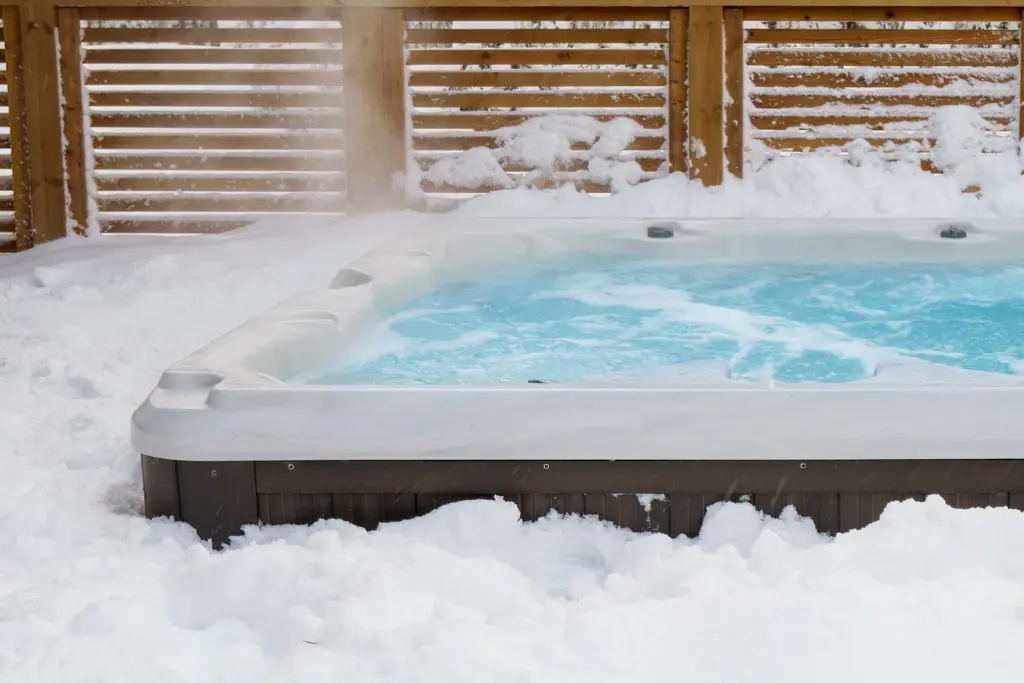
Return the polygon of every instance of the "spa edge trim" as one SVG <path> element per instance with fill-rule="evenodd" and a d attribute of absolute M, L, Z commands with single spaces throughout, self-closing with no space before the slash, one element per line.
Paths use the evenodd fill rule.
<path fill-rule="evenodd" d="M 776 517 L 788 504 L 813 521 L 819 532 L 834 534 L 860 528 L 878 520 L 887 502 L 941 495 L 952 507 L 1008 507 L 1024 511 L 1024 460 L 957 460 L 669 461 L 373 461 L 187 462 L 142 456 L 147 518 L 171 517 L 193 526 L 201 537 L 219 548 L 248 525 L 309 524 L 321 519 L 340 519 L 372 531 L 379 523 L 399 521 L 423 515 L 451 501 L 499 496 L 518 505 L 524 520 L 536 520 L 552 510 L 567 514 L 591 515 L 632 530 L 694 536 L 699 532 L 707 507 L 719 501 L 745 501 Z"/>

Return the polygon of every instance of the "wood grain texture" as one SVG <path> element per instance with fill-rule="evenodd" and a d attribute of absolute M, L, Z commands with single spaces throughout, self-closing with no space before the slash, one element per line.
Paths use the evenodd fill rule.
<path fill-rule="evenodd" d="M 101 151 L 95 161 L 97 170 L 124 171 L 166 171 L 173 170 L 206 171 L 341 171 L 345 168 L 344 156 L 340 154 L 311 154 L 307 153 L 285 154 L 276 153 L 254 154 L 208 153 L 204 155 L 194 154 L 164 154 L 149 152 L 143 155 L 130 151 L 109 153 Z"/>
<path fill-rule="evenodd" d="M 1016 66 L 1018 62 L 1017 52 L 1013 50 L 989 49 L 959 50 L 906 50 L 892 51 L 799 49 L 795 48 L 779 49 L 750 49 L 746 63 L 752 66 L 780 66 L 829 67 L 852 66 L 887 67 L 913 66 L 918 67 L 965 67 Z"/>
<path fill-rule="evenodd" d="M 689 15 L 687 9 L 673 9 L 670 13 L 669 63 L 668 114 L 669 119 L 668 128 L 670 169 L 674 172 L 688 172 L 687 139 L 687 83 Z"/>
<path fill-rule="evenodd" d="M 2 8 L 3 30 L 8 88 L 11 148 L 10 165 L 12 172 L 14 215 L 14 249 L 20 251 L 33 246 L 31 177 L 26 96 L 24 76 L 24 52 L 21 33 L 21 12 L 18 7 L 9 5 Z"/>
<path fill-rule="evenodd" d="M 665 51 L 661 49 L 569 49 L 498 48 L 494 49 L 413 49 L 409 51 L 408 60 L 409 65 L 547 65 L 553 64 L 592 65 L 665 65 Z"/>
<path fill-rule="evenodd" d="M 761 109 L 784 108 L 788 109 L 818 107 L 829 104 L 840 104 L 865 106 L 872 105 L 934 107 L 957 105 L 966 105 L 977 107 L 996 104 L 1001 105 L 1011 105 L 1016 99 L 1014 95 L 940 95 L 892 94 L 884 92 L 855 92 L 847 92 L 816 94 L 799 94 L 754 92 L 749 98 L 752 105 Z"/>
<path fill-rule="evenodd" d="M 891 6 L 875 7 L 856 6 L 845 2 L 843 6 L 760 6 L 752 5 L 745 7 L 745 15 L 748 21 L 813 22 L 848 21 L 867 22 L 873 21 L 886 22 L 904 22 L 913 21 L 930 22 L 953 21 L 996 22 L 1019 20 L 1019 12 L 1008 6 L 985 6 L 981 4 L 971 7 L 969 3 L 960 3 L 961 7 L 899 7 L 896 1 Z"/>
<path fill-rule="evenodd" d="M 310 43 L 341 43 L 341 29 L 317 27 L 303 28 L 191 28 L 153 27 L 89 27 L 84 30 L 83 41 L 87 43 L 169 43 L 191 45 L 201 45 L 221 43 L 254 44 Z"/>
<path fill-rule="evenodd" d="M 665 29 L 649 28 L 439 28 L 408 28 L 406 34 L 406 42 L 411 45 L 432 44 L 455 44 L 464 43 L 513 45 L 517 43 L 540 44 L 562 43 L 569 44 L 650 44 L 665 43 L 667 38 Z"/>
<path fill-rule="evenodd" d="M 520 124 L 538 114 L 535 113 L 497 112 L 437 112 L 421 113 L 417 112 L 412 115 L 413 129 L 462 129 L 484 131 Z M 647 129 L 657 129 L 665 126 L 665 118 L 662 113 L 629 113 L 631 118 Z M 600 121 L 612 120 L 622 114 L 605 113 L 588 113 L 588 115 Z"/>
<path fill-rule="evenodd" d="M 933 29 L 827 29 L 793 28 L 789 29 L 749 29 L 746 33 L 746 43 L 858 45 L 864 44 L 885 45 L 889 44 L 908 45 L 1012 45 L 1017 43 L 1017 31 L 1011 30 Z"/>
<path fill-rule="evenodd" d="M 69 216 L 74 230 L 80 234 L 85 234 L 90 224 L 88 188 L 88 157 L 91 152 L 86 135 L 86 122 L 85 95 L 81 57 L 81 30 L 80 11 L 76 8 L 61 8 L 58 12 L 58 29 L 60 45 L 60 64 L 63 95 L 63 126 L 65 145 L 64 156 Z"/>
<path fill-rule="evenodd" d="M 950 72 L 895 71 L 874 73 L 869 76 L 860 73 L 809 71 L 754 71 L 749 76 L 751 85 L 755 87 L 790 87 L 867 88 L 900 87 L 911 85 L 934 87 L 945 87 L 959 84 L 963 85 L 1017 82 L 1016 74 L 1008 69 L 996 71 L 963 70 Z"/>
<path fill-rule="evenodd" d="M 168 65 L 189 64 L 238 64 L 251 65 L 296 64 L 312 65 L 327 64 L 340 64 L 342 60 L 341 51 L 321 48 L 222 48 L 200 49 L 155 47 L 149 48 L 106 48 L 100 49 L 94 48 L 87 51 L 85 64 L 164 64 Z"/>
<path fill-rule="evenodd" d="M 338 196 L 326 193 L 320 194 L 291 193 L 279 195 L 257 194 L 246 195 L 242 194 L 194 193 L 179 193 L 171 196 L 153 195 L 136 196 L 118 195 L 102 195 L 97 199 L 100 211 L 119 212 L 191 212 L 274 213 L 339 212 L 342 208 Z"/>
<path fill-rule="evenodd" d="M 745 135 L 744 128 L 745 70 L 743 9 L 738 8 L 728 8 L 723 11 L 725 51 L 725 79 L 727 98 L 725 113 L 726 140 L 725 149 L 727 170 L 733 176 L 740 179 L 743 175 Z"/>
<path fill-rule="evenodd" d="M 93 70 L 89 72 L 88 83 L 92 86 L 200 86 L 204 85 L 221 86 L 250 86 L 254 87 L 277 86 L 315 86 L 336 87 L 340 80 L 340 70 L 316 67 L 309 69 L 230 69 L 205 67 L 201 69 L 175 69 L 171 70 L 137 69 Z"/>
<path fill-rule="evenodd" d="M 417 150 L 454 151 L 462 151 L 477 147 L 496 149 L 502 147 L 502 140 L 496 136 L 483 134 L 467 135 L 434 135 L 418 134 L 413 137 L 413 149 Z M 624 148 L 628 151 L 656 151 L 662 149 L 665 143 L 663 136 L 645 136 L 636 138 Z M 571 148 L 575 150 L 587 150 L 592 146 L 585 142 L 572 143 Z"/>
<path fill-rule="evenodd" d="M 557 87 L 561 86 L 580 87 L 641 87 L 662 86 L 666 85 L 666 74 L 661 70 L 587 71 L 566 71 L 544 70 L 463 71 L 445 70 L 441 71 L 412 71 L 409 75 L 409 85 L 413 87 Z"/>
<path fill-rule="evenodd" d="M 706 185 L 720 185 L 723 178 L 724 141 L 724 116 L 723 105 L 724 97 L 723 76 L 724 72 L 723 13 L 721 7 L 691 7 L 689 11 L 688 62 L 689 85 L 688 90 L 689 112 L 689 156 L 691 177 L 699 179 Z"/>
<path fill-rule="evenodd" d="M 349 195 L 352 199 L 352 211 L 363 211 L 393 208 L 402 204 L 402 192 L 397 186 L 398 177 L 405 173 L 406 127 L 404 21 L 400 10 L 359 8 L 344 10 L 342 22 L 344 31 L 344 92 L 350 96 L 345 111 L 346 154 L 350 168 L 359 169 L 349 180 Z"/>
<path fill-rule="evenodd" d="M 411 95 L 413 107 L 444 108 L 534 107 L 567 108 L 624 108 L 663 107 L 665 103 L 665 95 L 659 92 L 630 93 L 608 92 L 594 92 L 510 91 L 470 92 L 451 91 L 447 92 L 416 92 Z"/>
<path fill-rule="evenodd" d="M 251 107 L 281 109 L 340 108 L 343 104 L 342 92 L 321 91 L 315 92 L 239 92 L 209 91 L 205 92 L 143 91 L 120 92 L 116 91 L 92 91 L 89 98 L 91 106 L 99 107 Z"/>
<path fill-rule="evenodd" d="M 92 111 L 91 118 L 93 129 L 116 128 L 169 128 L 177 130 L 192 129 L 273 129 L 293 131 L 316 130 L 343 130 L 343 112 L 339 109 L 318 110 L 314 109 L 282 112 L 262 111 L 224 112 L 189 109 L 176 112 L 102 111 Z"/>
<path fill-rule="evenodd" d="M 547 12 L 554 8 L 622 8 L 622 0 L 446 0 L 446 7 L 502 9 L 508 8 L 535 9 L 539 12 Z M 303 7 L 311 12 L 322 9 L 355 8 L 415 8 L 430 9 L 436 6 L 438 0 L 303 0 Z M 975 0 L 849 0 L 843 5 L 850 8 L 937 7 L 991 7 L 990 0 L 979 2 Z M 176 9 L 219 8 L 275 8 L 280 6 L 281 0 L 174 0 Z M 160 6 L 168 0 L 60 0 L 60 5 L 82 7 L 144 8 Z M 645 8 L 665 8 L 677 6 L 678 0 L 630 0 L 630 7 Z M 835 0 L 793 0 L 792 6 L 799 7 L 835 6 Z M 735 6 L 734 0 L 691 0 L 691 6 L 708 6 L 712 7 Z M 747 0 L 744 4 L 748 6 L 778 7 L 778 0 Z M 7 0 L 15 5 L 28 6 L 34 3 L 51 3 L 55 0 Z M 1023 0 L 1004 0 L 999 7 L 1024 7 Z"/>
<path fill-rule="evenodd" d="M 215 135 L 193 134 L 140 134 L 132 133 L 120 134 L 103 133 L 95 135 L 94 147 L 98 150 L 127 149 L 144 150 L 311 150 L 317 151 L 338 150 L 342 148 L 342 138 L 327 133 L 321 134 L 283 133 Z"/>
<path fill-rule="evenodd" d="M 57 13 L 55 7 L 42 4 L 30 4 L 21 7 L 20 21 L 23 61 L 23 89 L 25 96 L 26 125 L 30 163 L 29 170 L 32 204 L 31 219 L 34 244 L 64 237 L 67 224 L 64 191 L 64 164 L 62 144 L 61 103 L 59 83 L 60 76 L 57 49 Z"/>

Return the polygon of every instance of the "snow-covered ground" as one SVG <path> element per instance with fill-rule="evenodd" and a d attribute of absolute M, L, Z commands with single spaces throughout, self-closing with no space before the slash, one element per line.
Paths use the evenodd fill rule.
<path fill-rule="evenodd" d="M 215 554 L 186 526 L 142 519 L 139 461 L 128 445 L 128 419 L 164 367 L 298 289 L 326 286 L 336 269 L 407 225 L 409 218 L 396 213 L 329 225 L 267 224 L 229 235 L 165 239 L 134 237 L 73 238 L 19 255 L 0 255 L 0 681 L 7 683 L 147 682 L 170 683 L 343 681 L 355 683 L 679 680 L 694 683 L 796 683 L 927 680 L 931 683 L 1014 677 L 1024 636 L 1024 513 L 1002 509 L 955 511 L 938 499 L 890 505 L 879 524 L 832 539 L 818 536 L 807 521 L 763 519 L 750 506 L 729 504 L 713 510 L 698 540 L 638 535 L 574 517 L 521 524 L 511 503 L 463 502 L 371 534 L 336 521 L 307 528 L 252 529 L 229 550 Z M 1017 171 L 979 197 L 959 194 L 956 179 L 813 158 L 795 166 L 779 162 L 744 183 L 708 190 L 677 177 L 656 181 L 606 200 L 515 190 L 478 200 L 462 210 L 481 213 L 641 215 L 1024 215 L 1024 194 Z"/>

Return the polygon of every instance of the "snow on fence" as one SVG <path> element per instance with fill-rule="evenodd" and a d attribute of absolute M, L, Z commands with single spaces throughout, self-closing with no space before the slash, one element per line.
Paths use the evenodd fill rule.
<path fill-rule="evenodd" d="M 1017 151 L 1020 127 L 1020 7 L 673 7 L 651 0 L 622 7 L 609 0 L 594 0 L 594 7 L 572 7 L 576 0 L 529 8 L 495 0 L 445 0 L 424 9 L 418 0 L 390 0 L 381 7 L 338 7 L 334 0 L 290 2 L 227 0 L 1 0 L 5 46 L 4 99 L 9 134 L 0 150 L 0 226 L 21 248 L 66 234 L 67 229 L 171 232 L 221 230 L 267 216 L 371 210 L 434 196 L 458 196 L 514 186 L 547 187 L 568 182 L 590 192 L 610 192 L 676 171 L 714 186 L 727 172 L 740 177 L 781 156 L 820 153 L 919 160 L 923 168 L 939 172 L 934 115 L 949 105 L 969 106 L 985 129 L 981 152 Z"/>
<path fill-rule="evenodd" d="M 936 139 L 928 120 L 942 107 L 967 105 L 976 109 L 986 121 L 987 151 L 1008 151 L 1016 148 L 1018 135 L 1020 24 L 1018 10 L 959 13 L 961 18 L 974 21 L 948 21 L 957 14 L 946 12 L 937 16 L 947 21 L 927 21 L 928 14 L 908 13 L 909 21 L 842 21 L 859 13 L 817 12 L 816 21 L 806 20 L 807 12 L 750 9 L 743 19 L 746 79 L 745 88 L 749 125 L 746 144 L 765 154 L 805 152 L 825 148 L 847 148 L 854 143 L 891 155 L 917 154 L 925 168 L 932 168 L 929 152 Z"/>
<path fill-rule="evenodd" d="M 405 12 L 412 151 L 417 170 L 424 171 L 423 189 L 433 192 L 474 192 L 520 184 L 539 186 L 571 181 L 590 191 L 608 192 L 611 188 L 607 164 L 594 164 L 596 146 L 602 142 L 608 149 L 595 158 L 616 163 L 630 162 L 640 180 L 668 173 L 666 114 L 668 99 L 668 9 L 567 11 L 549 10 L 449 11 Z M 495 149 L 495 173 L 485 174 L 490 183 L 459 183 L 456 175 L 431 171 L 453 168 L 443 162 L 475 148 Z M 627 118 L 637 125 L 619 144 L 610 144 L 611 137 L 627 128 L 594 124 Z M 526 123 L 538 116 L 559 117 L 532 128 Z"/>
<path fill-rule="evenodd" d="M 189 223 L 191 229 L 216 229 L 249 222 L 256 217 L 286 213 L 340 213 L 344 208 L 344 181 L 341 23 L 335 20 L 292 22 L 275 13 L 249 14 L 222 14 L 183 26 L 183 21 L 148 18 L 146 13 L 100 10 L 87 14 L 80 25 L 94 170 L 95 199 L 99 222 L 107 230 L 152 230 Z"/>

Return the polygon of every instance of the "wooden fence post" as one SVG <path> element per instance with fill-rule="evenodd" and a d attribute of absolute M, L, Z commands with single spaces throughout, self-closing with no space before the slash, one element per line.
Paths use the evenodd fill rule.
<path fill-rule="evenodd" d="M 29 154 L 29 181 L 31 196 L 31 230 L 33 244 L 65 237 L 67 220 L 64 193 L 64 177 L 60 93 L 57 51 L 56 8 L 47 1 L 22 5 L 20 12 L 20 20 L 23 60 L 23 83 Z"/>
<path fill-rule="evenodd" d="M 686 172 L 687 168 L 687 105 L 686 98 L 687 76 L 687 54 L 688 10 L 684 8 L 670 9 L 669 31 L 668 80 L 669 85 L 668 136 L 670 168 L 672 172 Z"/>
<path fill-rule="evenodd" d="M 725 150 L 727 169 L 730 174 L 742 179 L 744 162 L 744 100 L 746 92 L 744 75 L 745 71 L 743 8 L 726 8 L 724 12 L 725 67 L 725 84 L 728 101 L 725 107 L 725 131 L 726 137 Z"/>
<path fill-rule="evenodd" d="M 89 148 L 86 138 L 84 89 L 82 68 L 81 15 L 79 8 L 60 8 L 58 12 L 58 29 L 60 45 L 60 63 L 63 98 L 63 128 L 65 144 L 66 189 L 71 222 L 75 231 L 84 235 L 89 227 L 89 202 L 87 156 Z"/>
<path fill-rule="evenodd" d="M 1022 144 L 1022 138 L 1024 138 L 1024 8 L 1022 8 L 1018 30 L 1017 44 L 1018 50 L 1017 64 L 1018 96 L 1018 127 L 1017 133 L 1018 143 L 1018 154 L 1024 154 L 1024 144 Z"/>
<path fill-rule="evenodd" d="M 406 172 L 406 87 L 404 42 L 405 30 L 403 12 L 399 9 L 347 8 L 342 11 L 345 135 L 346 180 L 349 211 L 355 213 L 401 207 L 405 188 L 396 184 L 396 176 Z"/>
<path fill-rule="evenodd" d="M 8 96 L 13 195 L 15 224 L 15 249 L 19 251 L 30 248 L 33 244 L 32 225 L 32 204 L 29 159 L 29 148 L 24 82 L 24 55 L 21 32 L 21 9 L 17 6 L 6 6 L 2 9 Z"/>
<path fill-rule="evenodd" d="M 723 8 L 719 6 L 694 6 L 689 9 L 688 64 L 689 85 L 688 90 L 688 104 L 690 177 L 699 179 L 707 186 L 722 184 L 723 176 L 724 146 L 723 112 L 724 84 Z"/>

